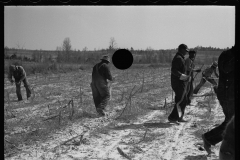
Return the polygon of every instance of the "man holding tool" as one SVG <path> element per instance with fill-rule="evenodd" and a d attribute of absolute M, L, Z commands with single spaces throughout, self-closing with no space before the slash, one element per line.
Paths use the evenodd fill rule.
<path fill-rule="evenodd" d="M 26 74 L 26 73 L 23 67 L 21 66 L 16 62 L 14 64 L 9 66 L 9 70 L 8 77 L 9 81 L 13 84 L 14 82 L 12 78 L 13 77 L 14 77 L 16 88 L 16 92 L 18 100 L 18 101 L 22 101 L 23 99 L 21 93 L 21 83 L 22 81 L 26 90 L 27 95 L 27 99 L 29 99 L 31 97 L 31 93 L 30 86 L 27 79 Z"/>
<path fill-rule="evenodd" d="M 184 57 L 189 51 L 187 45 L 183 44 L 180 44 L 178 47 L 178 51 L 174 57 L 172 61 L 171 72 L 171 84 L 172 88 L 175 93 L 175 104 L 173 109 L 171 113 L 168 117 L 169 122 L 176 122 L 174 123 L 181 122 L 186 122 L 183 118 L 184 113 L 187 102 L 186 93 L 186 81 L 188 81 L 190 77 L 186 73 L 185 61 Z M 179 118 L 179 112 L 178 108 L 180 108 L 181 115 Z M 185 95 L 184 93 L 185 91 Z"/>
<path fill-rule="evenodd" d="M 197 94 L 200 89 L 205 83 L 207 81 L 211 83 L 214 87 L 214 90 L 216 93 L 217 83 L 212 76 L 213 72 L 215 74 L 218 79 L 219 75 L 217 74 L 216 69 L 218 65 L 219 64 L 215 61 L 214 61 L 211 66 L 206 68 L 202 73 L 202 78 L 200 82 L 196 87 L 193 92 L 195 94 Z"/>
<path fill-rule="evenodd" d="M 193 61 L 193 60 L 196 55 L 196 51 L 193 50 L 189 51 L 189 56 L 185 61 L 185 62 L 187 73 L 188 76 L 191 70 L 192 67 L 192 71 L 192 72 L 190 76 L 191 76 L 191 81 L 190 81 L 188 86 L 189 88 L 188 87 L 189 92 L 187 94 L 187 105 L 190 105 L 191 103 L 191 97 L 193 93 L 193 80 L 194 82 L 193 76 L 193 72 L 199 72 L 197 73 L 201 72 L 201 69 L 193 69 L 196 66 L 192 63 Z"/>

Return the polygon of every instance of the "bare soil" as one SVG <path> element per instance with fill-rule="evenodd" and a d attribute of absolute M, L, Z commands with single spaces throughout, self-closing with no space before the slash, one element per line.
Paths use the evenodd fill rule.
<path fill-rule="evenodd" d="M 4 90 L 4 112 L 5 118 L 4 125 L 4 147 L 5 159 L 71 159 L 78 160 L 87 159 L 99 159 L 108 160 L 112 159 L 153 160 L 217 160 L 220 143 L 212 147 L 213 153 L 208 157 L 202 146 L 201 134 L 205 132 L 223 121 L 224 117 L 220 105 L 208 83 L 201 89 L 198 97 L 193 97 L 191 106 L 187 106 L 185 116 L 188 122 L 177 125 L 168 122 L 167 117 L 173 106 L 173 96 L 170 85 L 170 68 L 152 68 L 150 69 L 134 69 L 126 71 L 122 71 L 114 70 L 112 75 L 116 76 L 116 81 L 111 84 L 112 91 L 112 95 L 110 103 L 106 109 L 107 116 L 103 117 L 99 117 L 96 112 L 94 106 L 90 87 L 91 75 L 91 71 L 85 71 L 54 75 L 41 75 L 28 77 L 34 93 L 30 100 L 26 100 L 25 88 L 22 85 L 22 95 L 25 100 L 21 102 L 16 102 L 15 86 L 11 86 L 5 79 Z M 130 97 L 131 93 L 136 94 Z M 211 96 L 201 96 L 206 94 Z M 196 79 L 197 83 L 200 79 Z"/>

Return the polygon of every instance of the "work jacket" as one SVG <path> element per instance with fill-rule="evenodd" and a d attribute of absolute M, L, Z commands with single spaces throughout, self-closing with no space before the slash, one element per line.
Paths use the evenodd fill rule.
<path fill-rule="evenodd" d="M 93 68 L 92 75 L 92 82 L 95 83 L 107 85 L 108 84 L 107 79 L 112 81 L 113 79 L 109 68 L 107 64 L 102 61 L 101 62 L 96 64 Z"/>
<path fill-rule="evenodd" d="M 13 76 L 15 80 L 15 82 L 19 82 L 21 78 L 26 77 L 26 73 L 22 66 L 15 66 L 16 69 L 15 70 L 11 69 L 9 69 L 8 77 L 9 81 L 10 79 L 11 81 Z M 9 68 L 11 68 L 10 66 Z"/>
<path fill-rule="evenodd" d="M 177 52 L 172 61 L 171 68 L 171 81 L 172 85 L 175 85 L 181 83 L 179 84 L 184 84 L 184 81 L 180 80 L 180 78 L 182 74 L 186 74 L 185 60 L 183 55 L 181 53 Z"/>

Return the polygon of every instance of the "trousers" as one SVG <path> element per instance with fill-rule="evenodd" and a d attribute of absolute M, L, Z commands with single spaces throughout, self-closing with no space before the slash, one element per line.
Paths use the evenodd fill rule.
<path fill-rule="evenodd" d="M 177 109 L 177 104 L 181 99 L 183 95 L 185 87 L 185 84 L 183 83 L 176 83 L 172 82 L 172 88 L 175 93 L 175 103 L 174 107 L 172 111 L 168 117 L 168 118 L 176 121 L 180 119 Z M 187 102 L 187 98 L 186 94 L 185 94 L 182 101 L 179 105 L 181 109 L 182 115 L 183 118 L 183 114 L 184 115 Z"/>
<path fill-rule="evenodd" d="M 28 99 L 31 95 L 31 92 L 29 84 L 27 80 L 27 78 L 26 78 L 23 80 L 22 81 L 26 90 L 27 97 Z M 19 84 L 15 83 L 16 87 L 16 92 L 18 99 L 18 100 L 22 100 L 21 89 L 21 81 Z"/>
<path fill-rule="evenodd" d="M 222 135 L 225 129 L 227 124 L 231 119 L 235 112 L 234 107 L 234 101 L 219 101 L 221 106 L 222 106 L 223 112 L 225 116 L 225 121 L 224 119 L 223 123 L 218 126 L 214 128 L 208 132 L 205 133 L 204 136 L 208 143 L 212 145 L 215 145 L 223 140 L 223 139 Z"/>
<path fill-rule="evenodd" d="M 110 97 L 109 87 L 107 85 L 103 84 L 96 83 L 92 82 L 91 85 L 92 93 L 95 106 L 97 110 L 104 110 L 107 105 L 109 101 Z"/>

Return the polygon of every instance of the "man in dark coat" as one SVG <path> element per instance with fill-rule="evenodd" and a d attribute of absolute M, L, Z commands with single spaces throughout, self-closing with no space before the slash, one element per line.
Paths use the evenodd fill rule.
<path fill-rule="evenodd" d="M 185 61 L 184 57 L 187 53 L 189 51 L 187 46 L 184 44 L 180 44 L 178 48 L 178 51 L 174 57 L 172 61 L 171 70 L 171 84 L 172 88 L 175 93 L 175 104 L 173 109 L 171 113 L 168 117 L 168 120 L 171 122 L 186 122 L 183 118 L 184 113 L 187 102 L 186 95 L 183 95 L 185 87 L 186 87 L 186 81 L 188 81 L 190 76 L 187 76 L 186 73 Z M 182 115 L 180 118 L 179 116 L 177 108 L 177 103 L 181 100 L 182 96 L 184 96 L 182 101 L 179 105 L 181 108 Z"/>
<path fill-rule="evenodd" d="M 107 105 L 108 102 L 110 98 L 110 94 L 109 89 L 108 80 L 112 81 L 113 80 L 108 64 L 110 63 L 110 59 L 109 56 L 103 56 L 102 61 L 98 63 L 93 67 L 92 76 L 91 88 L 95 106 L 97 111 L 100 116 L 104 116 L 105 115 L 103 111 Z"/>
<path fill-rule="evenodd" d="M 216 69 L 218 65 L 218 63 L 217 62 L 213 62 L 213 64 L 209 67 L 206 68 L 202 73 L 202 78 L 200 82 L 196 87 L 193 92 L 195 94 L 197 94 L 200 89 L 205 83 L 207 81 L 211 83 L 214 87 L 214 91 L 216 92 L 216 90 L 217 82 L 213 79 L 212 74 L 214 73 L 217 78 L 219 77 L 219 76 L 216 71 Z"/>
<path fill-rule="evenodd" d="M 222 124 L 216 127 L 202 135 L 202 136 L 204 143 L 204 147 L 208 153 L 211 153 L 211 145 L 215 145 L 223 140 L 222 135 L 225 129 L 227 124 L 235 113 L 234 106 L 235 99 L 234 94 L 234 68 L 235 50 L 235 46 L 230 49 L 222 52 L 218 59 L 219 77 L 219 81 L 217 89 L 217 97 L 221 106 L 222 106 L 223 112 L 225 116 L 225 119 Z"/>
<path fill-rule="evenodd" d="M 13 81 L 12 77 L 14 77 L 16 88 L 16 92 L 18 99 L 18 101 L 22 101 L 23 99 L 22 100 L 21 89 L 21 82 L 23 82 L 25 89 L 26 87 L 27 99 L 31 96 L 31 92 L 29 84 L 27 80 L 26 73 L 23 67 L 19 65 L 17 64 L 19 63 L 15 63 L 15 64 L 9 66 L 9 70 L 8 77 L 9 81 L 13 84 L 14 81 Z"/>
<path fill-rule="evenodd" d="M 189 52 L 189 56 L 185 61 L 186 68 L 187 72 L 187 75 L 189 75 L 191 70 L 191 68 L 193 68 L 191 74 L 191 79 L 188 85 L 187 101 L 187 105 L 190 105 L 191 103 L 191 97 L 193 93 L 193 80 L 194 82 L 193 76 L 193 72 L 201 72 L 201 69 L 194 69 L 195 65 L 193 64 L 193 60 L 196 55 L 196 51 L 192 50 L 190 51 Z"/>

